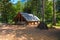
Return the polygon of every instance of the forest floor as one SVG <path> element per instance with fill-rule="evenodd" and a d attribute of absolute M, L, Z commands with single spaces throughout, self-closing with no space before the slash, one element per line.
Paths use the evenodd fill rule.
<path fill-rule="evenodd" d="M 39 29 L 34 26 L 26 26 L 14 25 L 0 25 L 0 40 L 60 40 L 60 29 L 54 29 L 42 30 Z"/>

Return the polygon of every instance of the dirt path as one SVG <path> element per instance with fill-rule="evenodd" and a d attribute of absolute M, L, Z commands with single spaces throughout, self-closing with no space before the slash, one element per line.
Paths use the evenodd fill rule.
<path fill-rule="evenodd" d="M 41 30 L 37 28 L 33 27 L 29 27 L 25 26 L 27 27 L 22 26 L 24 27 L 17 25 L 6 25 L 8 26 L 4 25 L 1 27 L 0 28 L 0 40 L 60 40 L 60 29 L 53 29 L 45 30 Z"/>

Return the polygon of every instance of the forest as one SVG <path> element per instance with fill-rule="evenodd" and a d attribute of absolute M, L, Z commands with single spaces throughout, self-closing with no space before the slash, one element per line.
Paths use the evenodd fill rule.
<path fill-rule="evenodd" d="M 60 40 L 60 0 L 0 0 L 0 40 Z"/>
<path fill-rule="evenodd" d="M 50 24 L 51 26 L 51 24 L 59 26 L 60 24 L 60 15 L 59 17 L 60 13 L 60 5 L 59 7 L 60 1 L 58 0 L 55 1 L 55 0 L 48 1 L 50 0 L 44 0 L 46 1 L 42 0 L 27 0 L 26 2 L 22 2 L 18 0 L 17 4 L 16 2 L 15 4 L 10 1 L 12 0 L 0 0 L 0 22 L 2 23 L 6 23 L 13 24 L 15 22 L 13 21 L 14 17 L 19 13 L 17 12 L 22 12 L 36 15 L 40 20 L 41 21 L 43 21 L 49 25 Z M 12 1 L 14 2 L 14 0 Z"/>

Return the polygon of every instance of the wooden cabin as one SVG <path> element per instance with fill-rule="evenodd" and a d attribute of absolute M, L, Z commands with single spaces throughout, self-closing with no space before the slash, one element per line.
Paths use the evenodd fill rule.
<path fill-rule="evenodd" d="M 40 21 L 38 17 L 32 14 L 25 13 L 21 13 L 19 12 L 14 19 L 15 23 L 18 24 L 22 24 L 33 25 L 39 24 Z"/>

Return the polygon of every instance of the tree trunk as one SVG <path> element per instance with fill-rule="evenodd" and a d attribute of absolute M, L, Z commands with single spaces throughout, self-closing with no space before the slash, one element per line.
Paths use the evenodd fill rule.
<path fill-rule="evenodd" d="M 53 1 L 53 25 L 56 25 L 56 3 L 55 5 L 56 1 L 54 0 Z"/>
<path fill-rule="evenodd" d="M 41 0 L 42 4 L 41 14 L 42 16 L 42 22 L 40 22 L 40 24 L 38 26 L 39 29 L 48 29 L 47 24 L 45 22 L 45 16 L 44 18 L 45 10 L 45 0 Z"/>
<path fill-rule="evenodd" d="M 42 22 L 44 22 L 44 18 L 45 8 L 45 0 L 40 1 L 42 2 L 41 14 L 42 14 Z"/>

